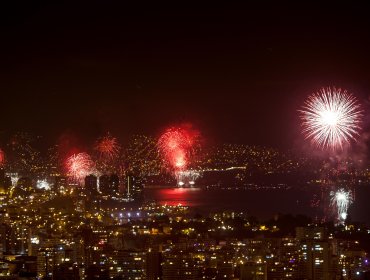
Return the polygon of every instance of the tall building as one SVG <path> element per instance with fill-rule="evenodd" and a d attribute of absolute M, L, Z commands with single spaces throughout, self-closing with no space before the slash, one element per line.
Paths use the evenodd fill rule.
<path fill-rule="evenodd" d="M 120 269 L 120 273 L 123 277 L 123 279 L 132 280 L 138 280 L 143 279 L 141 280 L 147 279 L 145 276 L 145 263 L 146 259 L 145 257 L 145 253 L 140 251 L 126 250 L 118 250 L 116 257 L 117 265 Z"/>
<path fill-rule="evenodd" d="M 156 280 L 161 279 L 162 274 L 161 267 L 162 257 L 162 253 L 160 252 L 155 251 L 151 251 L 146 254 L 146 279 L 149 280 Z"/>
<path fill-rule="evenodd" d="M 96 176 L 91 174 L 85 177 L 85 183 L 84 185 L 86 194 L 89 195 L 96 195 L 98 192 L 98 180 Z"/>
<path fill-rule="evenodd" d="M 6 248 L 9 253 L 19 255 L 23 255 L 27 254 L 28 250 L 28 243 L 27 245 L 28 239 L 29 227 L 25 225 L 24 225 L 19 221 L 10 226 L 10 230 L 7 235 L 8 241 L 7 239 L 6 245 L 7 243 L 7 248 Z"/>
<path fill-rule="evenodd" d="M 119 178 L 117 175 L 113 174 L 114 175 L 103 175 L 99 177 L 99 190 L 103 196 L 116 197 L 120 196 L 119 195 Z"/>
<path fill-rule="evenodd" d="M 55 267 L 57 268 L 54 269 L 53 278 L 53 279 L 60 280 L 79 280 L 80 278 L 79 273 L 79 269 L 77 265 L 76 265 L 71 262 L 65 262 Z"/>
<path fill-rule="evenodd" d="M 95 264 L 97 265 L 90 265 L 86 270 L 86 280 L 103 279 L 110 279 L 109 276 L 109 268 L 105 265 L 101 265 Z"/>
<path fill-rule="evenodd" d="M 331 280 L 335 275 L 335 268 L 333 264 L 333 260 L 331 244 L 327 241 L 312 240 L 309 240 L 301 242 L 301 250 L 300 267 L 299 271 L 303 273 L 303 277 L 306 279 L 310 279 Z"/>
<path fill-rule="evenodd" d="M 55 176 L 55 181 L 53 187 L 54 192 L 58 193 L 63 195 L 66 194 L 68 187 L 68 185 L 67 178 L 62 176 Z"/>
<path fill-rule="evenodd" d="M 37 273 L 38 277 L 42 278 L 43 277 L 48 277 L 52 278 L 54 272 L 57 267 L 57 265 L 62 263 L 62 258 L 64 257 L 64 253 L 63 251 L 52 248 L 48 247 L 50 248 L 42 248 L 38 251 L 37 258 Z"/>
<path fill-rule="evenodd" d="M 17 279 L 36 279 L 37 273 L 37 262 L 36 257 L 32 256 L 16 256 L 14 260 L 11 262 L 15 273 L 19 274 L 18 275 Z"/>
<path fill-rule="evenodd" d="M 297 227 L 296 230 L 296 238 L 299 240 L 311 239 L 318 240 L 322 240 L 327 238 L 327 234 L 325 228 L 323 227 L 310 226 L 308 227 Z"/>
<path fill-rule="evenodd" d="M 0 242 L 1 250 L 1 254 L 9 252 L 11 246 L 10 242 L 10 238 L 11 230 L 10 226 L 6 224 L 1 224 L 0 227 L 0 236 L 1 244 Z"/>
<path fill-rule="evenodd" d="M 240 280 L 267 280 L 267 267 L 265 263 L 247 262 L 241 266 Z"/>
<path fill-rule="evenodd" d="M 106 196 L 110 195 L 110 176 L 105 174 L 99 177 L 99 189 L 100 193 L 104 196 Z"/>
<path fill-rule="evenodd" d="M 112 195 L 116 196 L 114 197 L 119 197 L 120 193 L 120 180 L 118 175 L 116 174 L 112 174 L 110 177 L 110 184 Z"/>
<path fill-rule="evenodd" d="M 162 280 L 175 280 L 180 279 L 195 280 L 202 279 L 202 274 L 203 268 L 200 263 L 199 259 L 193 257 L 187 254 L 179 254 L 174 255 L 170 254 L 172 255 L 165 256 L 162 265 Z"/>
<path fill-rule="evenodd" d="M 353 240 L 337 240 L 336 248 L 335 253 L 337 257 L 336 260 L 337 266 L 337 270 L 336 274 L 341 276 L 344 279 L 370 279 L 370 278 L 366 278 L 364 272 L 369 269 L 366 267 L 368 263 L 367 255 L 364 249 L 361 248 L 359 241 Z"/>
<path fill-rule="evenodd" d="M 32 233 L 32 229 L 30 229 L 28 235 L 28 256 L 37 256 L 38 252 L 38 251 L 40 248 L 40 238 Z"/>
<path fill-rule="evenodd" d="M 85 177 L 85 181 L 84 188 L 82 194 L 83 195 L 79 197 L 79 203 L 81 207 L 82 211 L 91 210 L 96 209 L 94 210 L 99 210 L 101 206 L 101 202 L 100 197 L 98 197 L 99 192 L 98 191 L 98 179 L 94 174 L 93 176 L 92 174 Z"/>
<path fill-rule="evenodd" d="M 217 262 L 217 275 L 216 279 L 225 279 L 227 280 L 234 279 L 234 270 L 232 261 L 224 259 Z"/>
<path fill-rule="evenodd" d="M 126 177 L 125 189 L 126 197 L 130 199 L 139 199 L 142 197 L 144 185 L 142 179 L 138 177 L 131 175 L 133 174 L 128 174 Z"/>
<path fill-rule="evenodd" d="M 11 187 L 12 184 L 11 179 L 9 176 L 6 176 L 5 171 L 3 168 L 0 168 L 0 194 L 4 194 L 8 193 L 9 187 Z"/>
<path fill-rule="evenodd" d="M 333 241 L 327 239 L 324 228 L 320 227 L 300 227 L 296 229 L 296 234 L 297 238 L 300 242 L 299 268 L 300 278 L 309 279 L 330 280 L 334 278 L 336 273 L 335 274 L 336 267 L 334 263 L 335 260 L 333 246 Z"/>

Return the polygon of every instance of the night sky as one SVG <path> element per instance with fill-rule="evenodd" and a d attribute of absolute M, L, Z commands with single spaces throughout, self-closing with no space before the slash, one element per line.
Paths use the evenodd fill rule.
<path fill-rule="evenodd" d="M 222 6 L 176 6 L 145 5 L 130 6 L 107 1 L 63 1 L 64 3 L 23 4 L 1 7 L 0 50 L 1 56 L 0 71 L 1 137 L 19 130 L 29 131 L 43 135 L 52 141 L 64 134 L 72 134 L 86 142 L 108 131 L 123 139 L 134 133 L 156 134 L 169 125 L 184 122 L 194 123 L 212 141 L 268 145 L 276 147 L 290 147 L 301 140 L 297 110 L 306 96 L 324 86 L 337 86 L 351 90 L 366 106 L 370 89 L 370 18 L 365 6 L 339 6 L 335 3 L 329 7 L 318 6 L 273 6 L 266 4 L 260 7 L 226 4 Z"/>

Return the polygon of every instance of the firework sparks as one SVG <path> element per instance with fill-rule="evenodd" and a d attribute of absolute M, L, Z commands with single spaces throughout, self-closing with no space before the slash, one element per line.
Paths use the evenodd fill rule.
<path fill-rule="evenodd" d="M 117 139 L 109 135 L 106 136 L 101 138 L 96 142 L 95 149 L 99 153 L 101 157 L 107 159 L 111 160 L 117 157 L 120 150 L 121 149 L 118 143 Z"/>
<path fill-rule="evenodd" d="M 193 170 L 188 170 L 186 171 L 182 171 L 176 172 L 177 185 L 180 187 L 185 186 L 190 186 L 190 187 L 195 185 L 195 181 L 202 175 L 198 172 Z"/>
<path fill-rule="evenodd" d="M 83 179 L 93 171 L 93 165 L 94 167 L 93 161 L 92 161 L 90 156 L 86 153 L 77 153 L 79 154 L 74 154 L 68 158 L 66 162 L 68 173 L 75 179 L 79 181 L 83 180 Z"/>
<path fill-rule="evenodd" d="M 331 206 L 335 208 L 337 214 L 337 218 L 340 223 L 344 223 L 347 217 L 348 209 L 352 202 L 352 195 L 350 191 L 347 191 L 343 189 L 338 190 L 334 192 L 333 190 L 330 194 L 331 196 Z"/>
<path fill-rule="evenodd" d="M 48 182 L 45 180 L 37 180 L 37 182 L 36 186 L 38 189 L 49 190 L 50 190 L 50 186 Z"/>
<path fill-rule="evenodd" d="M 199 137 L 199 132 L 194 130 L 187 126 L 183 126 L 181 127 L 172 127 L 166 130 L 161 136 L 158 141 L 158 145 L 159 149 L 163 156 L 165 160 L 174 170 L 179 171 L 185 170 L 189 163 L 190 158 L 191 150 Z"/>
<path fill-rule="evenodd" d="M 356 98 L 345 90 L 332 88 L 323 89 L 316 93 L 315 93 L 309 97 L 300 111 L 302 120 L 303 132 L 306 136 L 307 139 L 311 139 L 314 144 L 322 148 L 330 148 L 334 150 L 339 148 L 342 149 L 344 145 L 349 143 L 351 139 L 355 139 L 359 135 L 358 131 L 360 127 L 360 120 L 362 116 L 362 111 Z"/>
<path fill-rule="evenodd" d="M 10 175 L 12 184 L 12 186 L 16 186 L 17 182 L 18 184 L 19 177 L 18 173 L 11 173 L 7 175 Z"/>
<path fill-rule="evenodd" d="M 157 141 L 153 138 L 145 136 L 139 135 L 135 135 L 129 140 L 127 148 L 125 150 L 125 159 L 127 164 L 127 168 L 132 172 L 141 174 L 145 176 L 144 174 L 150 175 L 159 174 L 161 171 L 162 162 L 160 156 L 158 152 Z"/>

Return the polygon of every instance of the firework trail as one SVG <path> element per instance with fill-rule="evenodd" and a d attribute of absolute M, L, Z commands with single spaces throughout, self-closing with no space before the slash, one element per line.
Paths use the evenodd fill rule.
<path fill-rule="evenodd" d="M 308 98 L 300 111 L 302 120 L 303 132 L 307 139 L 311 139 L 316 146 L 323 148 L 329 148 L 333 150 L 342 149 L 344 145 L 349 143 L 351 139 L 355 140 L 359 133 L 362 114 L 362 111 L 356 98 L 345 90 L 333 88 L 323 88 L 318 92 L 313 94 Z"/>
<path fill-rule="evenodd" d="M 167 129 L 160 137 L 157 144 L 160 152 L 162 155 L 164 160 L 170 165 L 173 170 L 178 171 L 182 171 L 186 169 L 189 164 L 190 159 L 193 147 L 199 139 L 199 132 L 193 129 L 189 126 L 183 126 L 179 127 L 172 127 Z"/>
<path fill-rule="evenodd" d="M 347 217 L 348 209 L 352 202 L 353 201 L 351 192 L 343 189 L 338 189 L 337 191 L 333 191 L 330 193 L 331 199 L 331 205 L 336 211 L 337 215 L 337 219 L 340 223 L 344 223 Z"/>
<path fill-rule="evenodd" d="M 99 154 L 102 159 L 112 160 L 113 159 L 118 157 L 119 152 L 121 148 L 116 138 L 111 136 L 108 133 L 108 135 L 101 138 L 97 140 L 95 147 L 95 149 Z"/>
<path fill-rule="evenodd" d="M 67 159 L 66 164 L 69 175 L 71 176 L 78 181 L 81 181 L 88 175 L 93 171 L 94 165 L 93 161 L 92 161 L 90 156 L 86 153 L 77 153 L 79 154 L 74 154 Z"/>

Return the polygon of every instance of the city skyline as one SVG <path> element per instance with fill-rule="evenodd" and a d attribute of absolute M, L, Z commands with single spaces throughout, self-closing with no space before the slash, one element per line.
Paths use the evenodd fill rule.
<path fill-rule="evenodd" d="M 0 279 L 57 280 L 282 280 L 370 280 L 370 155 L 370 54 L 370 20 L 368 8 L 359 4 L 269 3 L 209 3 L 134 3 L 125 1 L 17 2 L 0 4 L 0 201 Z"/>

